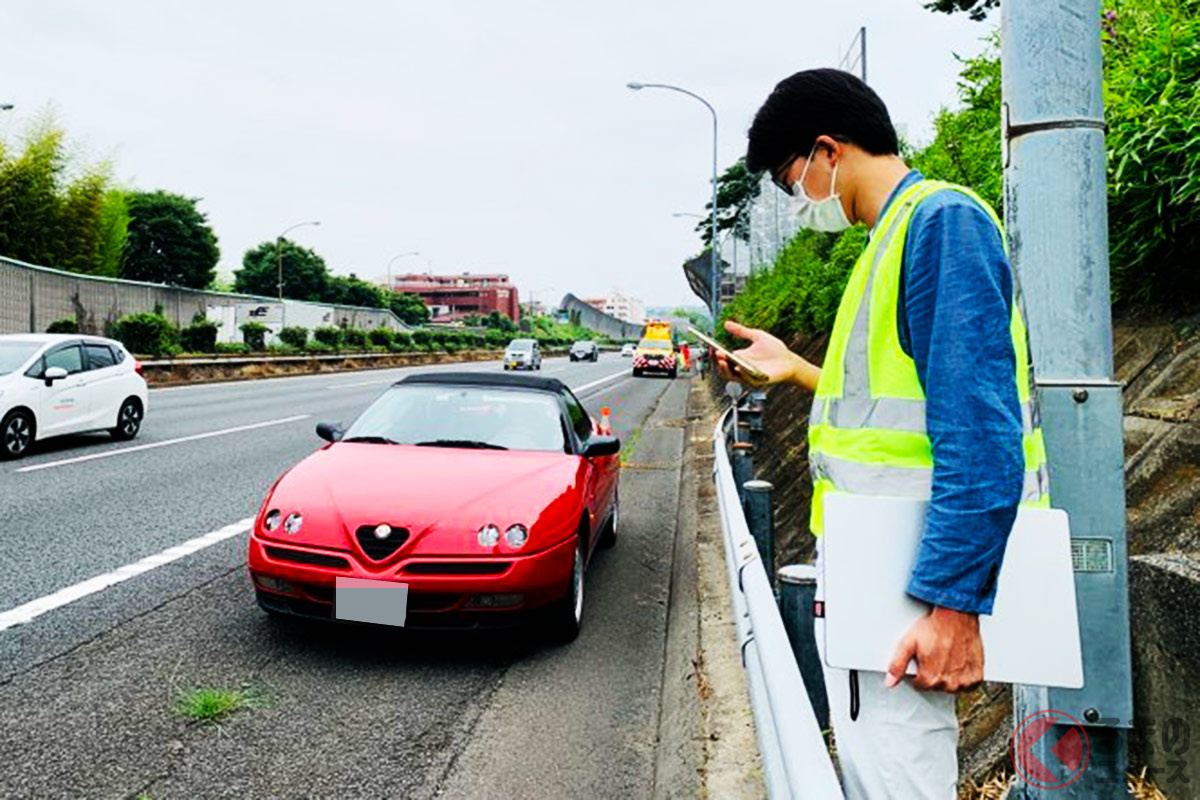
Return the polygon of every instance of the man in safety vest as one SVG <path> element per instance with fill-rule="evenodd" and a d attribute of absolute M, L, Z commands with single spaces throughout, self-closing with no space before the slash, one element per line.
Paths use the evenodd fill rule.
<path fill-rule="evenodd" d="M 953 693 L 981 681 L 984 656 L 977 615 L 991 612 L 998 570 L 1019 504 L 1048 505 L 1047 471 L 1019 293 L 995 212 L 969 189 L 927 179 L 901 161 L 896 134 L 883 101 L 858 77 L 834 69 L 799 72 L 779 83 L 758 112 L 749 133 L 747 168 L 769 172 L 778 187 L 794 198 L 801 225 L 820 231 L 839 231 L 861 222 L 870 229 L 870 241 L 848 278 L 822 367 L 810 364 L 769 333 L 726 322 L 727 331 L 752 343 L 741 353 L 777 383 L 793 383 L 815 392 L 809 424 L 809 455 L 814 484 L 812 527 L 820 545 L 822 496 L 829 491 L 929 499 L 926 526 L 907 591 L 932 609 L 898 643 L 888 673 L 855 673 L 825 667 L 838 756 L 848 797 L 955 798 L 957 726 Z M 725 358 L 719 357 L 723 373 L 741 379 Z M 910 659 L 918 663 L 915 678 L 904 677 Z"/>

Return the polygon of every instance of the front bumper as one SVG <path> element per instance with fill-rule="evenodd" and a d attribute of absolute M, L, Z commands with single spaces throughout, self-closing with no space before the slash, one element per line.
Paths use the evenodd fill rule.
<path fill-rule="evenodd" d="M 575 546 L 573 537 L 545 549 L 530 554 L 480 557 L 456 556 L 407 558 L 381 569 L 365 566 L 359 556 L 349 552 L 300 547 L 261 538 L 251 533 L 248 566 L 260 605 L 271 611 L 324 620 L 335 620 L 334 607 L 335 582 L 338 576 L 401 582 L 409 586 L 406 628 L 469 628 L 521 624 L 566 595 Z M 500 608 L 478 606 L 480 596 L 523 595 L 522 601 Z M 298 559 L 323 561 L 322 565 L 296 563 Z M 285 581 L 291 591 L 278 591 L 278 581 Z M 493 574 L 467 574 L 486 570 Z M 416 574 L 437 571 L 446 574 Z"/>

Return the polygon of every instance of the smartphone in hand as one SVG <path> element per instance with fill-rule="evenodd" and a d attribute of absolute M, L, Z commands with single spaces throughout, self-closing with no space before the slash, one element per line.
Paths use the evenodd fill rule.
<path fill-rule="evenodd" d="M 750 382 L 761 384 L 769 383 L 770 379 L 764 372 L 748 360 L 729 351 L 713 339 L 690 325 L 687 330 L 702 342 L 724 355 Z"/>

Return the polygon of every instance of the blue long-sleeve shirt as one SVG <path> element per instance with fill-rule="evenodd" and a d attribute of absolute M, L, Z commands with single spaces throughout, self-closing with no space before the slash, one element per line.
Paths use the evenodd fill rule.
<path fill-rule="evenodd" d="M 999 232 L 985 211 L 962 192 L 944 189 L 926 198 L 914 209 L 905 244 L 898 308 L 900 346 L 913 359 L 926 397 L 926 423 L 934 461 L 932 492 L 926 526 L 908 588 L 909 594 L 932 604 L 967 612 L 990 613 L 995 593 L 995 581 L 1021 497 L 1024 469 L 1022 417 L 1015 382 L 1015 357 L 1009 327 L 1013 299 L 1010 267 Z M 896 187 L 880 214 L 880 218 L 898 193 L 923 177 L 915 169 Z"/>

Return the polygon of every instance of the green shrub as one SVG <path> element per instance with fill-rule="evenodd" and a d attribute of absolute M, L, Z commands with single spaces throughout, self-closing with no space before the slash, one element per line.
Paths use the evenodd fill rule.
<path fill-rule="evenodd" d="M 72 317 L 58 319 L 52 322 L 46 329 L 46 333 L 57 334 L 73 334 L 78 333 L 78 325 L 76 319 Z"/>
<path fill-rule="evenodd" d="M 122 316 L 112 327 L 113 338 L 120 340 L 131 353 L 157 356 L 170 352 L 176 347 L 178 334 L 173 325 L 160 314 L 145 312 Z"/>
<path fill-rule="evenodd" d="M 413 348 L 413 339 L 412 334 L 406 331 L 396 331 L 393 336 L 390 348 L 393 352 L 410 352 Z"/>
<path fill-rule="evenodd" d="M 433 343 L 431 330 L 420 328 L 422 329 L 416 329 L 411 332 L 411 337 L 415 345 L 418 349 L 425 350 Z"/>
<path fill-rule="evenodd" d="M 313 342 L 308 342 L 305 348 L 308 353 L 317 354 L 327 354 L 336 352 L 336 348 L 321 341 L 311 341 Z"/>
<path fill-rule="evenodd" d="M 219 342 L 215 344 L 215 352 L 219 354 L 248 354 L 250 351 L 250 347 L 244 343 L 227 343 Z"/>
<path fill-rule="evenodd" d="M 372 346 L 388 349 L 393 341 L 394 335 L 390 329 L 385 328 L 377 328 L 369 331 L 368 338 Z"/>
<path fill-rule="evenodd" d="M 508 337 L 502 332 L 492 330 L 485 334 L 486 345 L 491 348 L 500 349 L 504 347 L 508 341 Z"/>
<path fill-rule="evenodd" d="M 216 352 L 216 341 L 219 324 L 202 318 L 198 321 L 195 317 L 192 324 L 180 331 L 180 342 L 184 351 L 195 353 L 211 353 Z"/>
<path fill-rule="evenodd" d="M 362 349 L 366 347 L 367 341 L 367 336 L 366 332 L 360 329 L 352 328 L 347 328 L 342 331 L 342 343 L 349 349 Z"/>
<path fill-rule="evenodd" d="M 282 328 L 279 332 L 278 337 L 283 344 L 288 346 L 297 350 L 304 350 L 308 341 L 308 329 L 301 326 L 291 326 Z"/>
<path fill-rule="evenodd" d="M 313 338 L 319 343 L 335 350 L 339 348 L 342 342 L 342 331 L 339 327 L 318 327 L 313 332 Z"/>
<path fill-rule="evenodd" d="M 249 346 L 252 351 L 263 351 L 265 348 L 265 335 L 268 330 L 267 326 L 261 323 L 251 321 L 242 324 L 239 328 L 243 335 L 244 342 Z"/>

